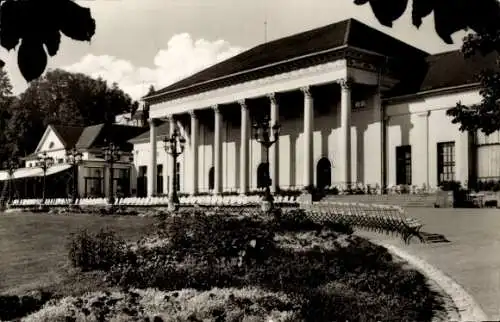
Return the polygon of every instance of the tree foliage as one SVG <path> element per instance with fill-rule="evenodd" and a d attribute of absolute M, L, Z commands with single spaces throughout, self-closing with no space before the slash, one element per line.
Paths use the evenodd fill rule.
<path fill-rule="evenodd" d="M 71 126 L 87 126 L 102 123 L 113 123 L 116 115 L 130 112 L 137 107 L 138 103 L 134 101 L 115 84 L 109 86 L 103 79 L 95 79 L 80 73 L 71 73 L 58 69 L 48 71 L 44 76 L 31 82 L 29 86 L 12 105 L 12 115 L 7 133 L 9 142 L 12 146 L 12 152 L 19 157 L 32 153 L 48 124 Z"/>
<path fill-rule="evenodd" d="M 90 41 L 95 32 L 95 22 L 90 13 L 90 9 L 82 7 L 71 0 L 0 0 L 0 45 L 9 51 L 18 47 L 18 65 L 22 75 L 29 82 L 39 77 L 45 70 L 47 63 L 47 54 L 53 56 L 57 54 L 61 39 L 61 33 L 72 39 L 82 41 Z M 4 65 L 4 61 L 0 61 L 0 66 Z"/>
<path fill-rule="evenodd" d="M 452 44 L 451 35 L 460 30 L 473 30 L 463 40 L 462 52 L 466 59 L 477 54 L 484 55 L 494 52 L 500 53 L 500 3 L 496 0 L 412 0 L 412 22 L 418 28 L 422 23 L 423 18 L 433 13 L 436 32 L 445 43 Z M 500 130 L 500 76 L 499 69 L 493 70 L 489 69 L 478 72 L 477 80 L 480 84 L 481 104 L 467 106 L 460 103 L 447 111 L 447 115 L 452 116 L 452 122 L 460 125 L 460 130 L 474 132 L 479 130 L 487 134 Z M 393 22 L 401 17 L 409 4 L 409 0 L 354 0 L 354 4 L 361 5 L 369 3 L 375 16 L 381 24 L 391 27 Z"/>

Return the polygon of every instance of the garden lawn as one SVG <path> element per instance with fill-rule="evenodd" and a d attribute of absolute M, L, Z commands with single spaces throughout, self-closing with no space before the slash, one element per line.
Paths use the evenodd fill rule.
<path fill-rule="evenodd" d="M 84 228 L 94 232 L 99 231 L 100 228 L 107 227 L 115 231 L 121 236 L 129 240 L 136 240 L 151 229 L 153 219 L 134 216 L 113 216 L 105 217 L 79 214 L 71 215 L 61 215 L 22 213 L 13 213 L 11 214 L 0 214 L 0 293 L 18 293 L 29 290 L 58 283 L 64 278 L 68 263 L 68 254 L 66 246 L 69 234 Z"/>

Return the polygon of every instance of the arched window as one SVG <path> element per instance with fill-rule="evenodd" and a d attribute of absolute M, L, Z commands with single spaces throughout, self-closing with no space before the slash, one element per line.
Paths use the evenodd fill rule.
<path fill-rule="evenodd" d="M 264 162 L 259 165 L 257 169 L 257 187 L 260 188 L 264 188 L 268 186 L 269 174 L 269 163 Z"/>
<path fill-rule="evenodd" d="M 214 167 L 212 166 L 209 171 L 208 176 L 209 186 L 209 190 L 213 190 L 214 188 Z"/>
<path fill-rule="evenodd" d="M 317 188 L 322 189 L 331 185 L 331 162 L 325 156 L 318 161 L 317 165 L 316 180 L 316 184 Z"/>

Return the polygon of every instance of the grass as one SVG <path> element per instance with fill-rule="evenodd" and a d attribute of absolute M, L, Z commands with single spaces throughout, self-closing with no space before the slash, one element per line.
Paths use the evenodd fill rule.
<path fill-rule="evenodd" d="M 153 219 L 130 216 L 117 217 L 119 216 L 103 217 L 92 215 L 59 215 L 24 213 L 0 215 L 0 276 L 0 293 L 18 293 L 29 290 L 61 283 L 67 275 L 67 251 L 66 247 L 68 235 L 85 227 L 91 231 L 97 231 L 104 226 L 114 230 L 122 237 L 132 241 L 138 239 L 151 229 Z"/>

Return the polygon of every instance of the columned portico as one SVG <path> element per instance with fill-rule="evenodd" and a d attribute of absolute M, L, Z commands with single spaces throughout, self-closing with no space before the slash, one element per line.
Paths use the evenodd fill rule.
<path fill-rule="evenodd" d="M 149 178 L 147 181 L 147 196 L 151 197 L 155 195 L 157 190 L 156 184 L 157 170 L 157 129 L 159 121 L 153 118 L 149 119 L 150 131 L 150 149 L 149 164 L 147 170 L 147 177 Z"/>
<path fill-rule="evenodd" d="M 221 134 L 222 122 L 222 116 L 220 108 L 218 105 L 213 105 L 212 108 L 214 112 L 214 159 L 214 194 L 222 194 L 222 138 Z"/>
<path fill-rule="evenodd" d="M 276 141 L 270 148 L 269 154 L 270 158 L 269 162 L 270 169 L 271 185 L 270 189 L 272 193 L 276 193 L 278 189 L 279 185 L 279 140 Z M 279 123 L 279 106 L 276 97 L 274 93 L 268 95 L 270 102 L 270 125 L 271 127 Z M 275 140 L 274 135 L 272 130 L 271 132 L 271 140 L 273 141 Z"/>
<path fill-rule="evenodd" d="M 246 194 L 248 191 L 248 187 L 249 157 L 248 153 L 249 137 L 249 111 L 247 106 L 245 100 L 241 100 L 239 103 L 241 110 L 241 125 L 240 129 L 241 133 L 240 138 L 241 142 L 240 143 L 240 194 Z"/>
<path fill-rule="evenodd" d="M 190 113 L 191 120 L 190 129 L 190 158 L 191 158 L 190 162 L 191 180 L 192 178 L 191 187 L 191 194 L 195 196 L 198 192 L 198 129 L 199 125 L 198 118 L 194 110 L 191 110 Z"/>
<path fill-rule="evenodd" d="M 351 184 L 351 145 L 351 89 L 352 83 L 347 79 L 339 80 L 339 84 L 341 89 L 341 100 L 340 121 L 339 146 L 340 153 L 337 164 L 340 169 L 340 182 L 349 185 Z"/>
<path fill-rule="evenodd" d="M 313 125 L 314 111 L 312 93 L 311 95 L 310 87 L 304 87 L 300 89 L 302 90 L 304 97 L 304 102 L 303 133 L 304 163 L 304 169 L 303 187 L 306 188 L 313 185 L 313 170 L 312 166 L 313 156 Z"/>

